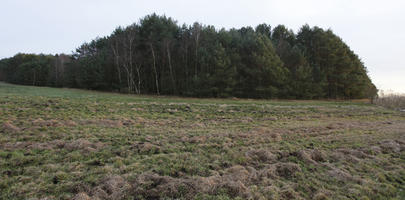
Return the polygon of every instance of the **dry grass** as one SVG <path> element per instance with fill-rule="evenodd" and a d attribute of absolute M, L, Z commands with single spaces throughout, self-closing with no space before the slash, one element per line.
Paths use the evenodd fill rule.
<path fill-rule="evenodd" d="M 382 96 L 377 98 L 373 101 L 374 103 L 374 104 L 385 107 L 391 109 L 399 110 L 405 112 L 405 95 L 397 94 L 390 94 L 388 95 L 380 95 Z"/>

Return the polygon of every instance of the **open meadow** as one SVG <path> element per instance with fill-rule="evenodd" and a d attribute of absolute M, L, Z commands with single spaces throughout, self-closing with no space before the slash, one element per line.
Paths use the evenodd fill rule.
<path fill-rule="evenodd" d="M 245 99 L 206 99 L 128 95 L 71 89 L 22 86 L 0 83 L 0 199 L 217 199 L 405 199 L 405 113 L 361 102 L 251 100 Z"/>

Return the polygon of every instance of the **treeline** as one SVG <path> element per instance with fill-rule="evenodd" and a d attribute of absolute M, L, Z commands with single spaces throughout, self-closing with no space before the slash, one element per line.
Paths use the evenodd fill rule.
<path fill-rule="evenodd" d="M 143 94 L 158 94 L 203 97 L 280 98 L 311 99 L 337 98 L 341 99 L 373 97 L 378 91 L 368 76 L 365 66 L 354 52 L 337 36 L 330 30 L 304 25 L 297 34 L 282 25 L 272 28 L 266 24 L 259 25 L 255 28 L 249 27 L 226 30 L 195 23 L 191 26 L 177 24 L 173 19 L 152 14 L 127 27 L 119 27 L 110 36 L 96 39 L 79 47 L 73 55 L 42 55 L 20 54 L 0 61 L 0 78 L 8 82 L 22 84 L 81 88 Z"/>
<path fill-rule="evenodd" d="M 19 53 L 13 57 L 0 60 L 0 80 L 5 81 L 11 83 L 27 85 L 40 86 L 46 86 L 61 87 L 69 85 L 64 76 L 68 76 L 65 70 L 67 66 L 71 64 L 71 56 L 65 55 L 64 54 L 58 55 L 46 55 L 42 54 L 38 55 L 32 54 L 23 54 Z"/>

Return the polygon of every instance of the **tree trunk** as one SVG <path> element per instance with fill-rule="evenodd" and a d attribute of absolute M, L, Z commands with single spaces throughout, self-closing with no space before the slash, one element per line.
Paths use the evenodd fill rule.
<path fill-rule="evenodd" d="M 174 93 L 177 93 L 176 85 L 173 73 L 173 71 L 171 63 L 171 56 L 169 46 L 169 44 L 167 44 L 167 50 L 168 60 L 170 73 L 173 87 L 174 89 Z"/>
<path fill-rule="evenodd" d="M 36 78 L 36 72 L 34 68 L 33 73 L 33 86 L 35 86 Z"/>
<path fill-rule="evenodd" d="M 197 73 L 198 55 L 199 39 L 200 34 L 199 30 L 196 35 L 195 42 L 196 42 L 195 53 L 195 77 L 196 79 L 198 74 Z"/>
<path fill-rule="evenodd" d="M 129 50 L 128 54 L 129 60 L 129 71 L 127 68 L 127 72 L 130 80 L 128 84 L 129 84 L 130 91 L 131 93 L 134 88 L 136 93 L 137 92 L 137 88 L 135 86 L 133 79 L 133 67 L 132 52 L 132 48 L 133 40 L 135 40 L 131 37 L 127 40 L 129 40 Z"/>
<path fill-rule="evenodd" d="M 157 95 L 160 95 L 159 88 L 158 76 L 156 66 L 156 60 L 155 53 L 153 47 L 153 46 L 150 42 L 151 53 L 152 51 L 153 63 L 153 67 L 155 75 L 155 82 L 157 91 Z"/>
<path fill-rule="evenodd" d="M 120 86 L 119 90 L 121 89 L 121 85 L 122 81 L 121 76 L 121 72 L 119 64 L 119 59 L 118 48 L 118 44 L 116 40 L 115 43 L 115 47 L 114 49 L 114 45 L 111 45 L 112 50 L 115 58 L 115 63 L 118 75 L 119 83 L 119 88 Z"/>
<path fill-rule="evenodd" d="M 58 86 L 58 65 L 59 61 L 58 63 L 58 57 L 56 57 L 55 60 L 55 86 Z"/>
<path fill-rule="evenodd" d="M 132 90 L 131 84 L 130 80 L 131 82 L 131 77 L 130 72 L 127 65 L 124 65 L 124 68 L 126 72 L 127 76 L 126 75 L 127 81 L 128 92 L 129 94 Z"/>
<path fill-rule="evenodd" d="M 137 94 L 141 94 L 141 83 L 140 68 L 141 66 L 136 65 L 136 69 L 138 78 L 138 85 L 137 88 L 138 86 Z"/>

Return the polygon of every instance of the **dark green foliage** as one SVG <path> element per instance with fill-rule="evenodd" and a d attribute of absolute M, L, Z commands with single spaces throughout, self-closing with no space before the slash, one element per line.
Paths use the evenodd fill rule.
<path fill-rule="evenodd" d="M 244 27 L 240 29 L 218 30 L 211 26 L 205 26 L 195 22 L 192 26 L 184 25 L 180 26 L 171 18 L 152 14 L 127 27 L 119 27 L 110 36 L 96 39 L 79 47 L 70 58 L 64 55 L 43 55 L 21 54 L 0 61 L 0 79 L 8 82 L 31 85 L 44 85 L 60 87 L 71 87 L 142 94 L 156 94 L 204 97 L 282 98 L 311 99 L 337 98 L 344 99 L 374 97 L 377 90 L 369 78 L 365 66 L 354 52 L 338 37 L 332 31 L 306 25 L 296 34 L 281 24 L 272 30 L 270 25 L 260 24 L 256 28 Z"/>
<path fill-rule="evenodd" d="M 326 31 L 320 28 L 316 27 L 311 28 L 305 24 L 297 35 L 297 43 L 303 46 L 305 56 L 310 65 L 314 67 L 314 72 L 313 76 L 316 82 L 320 82 L 323 87 L 319 88 L 318 95 L 324 98 L 363 98 L 375 95 L 376 93 L 376 89 L 369 78 L 366 69 L 361 61 L 355 53 L 337 36 L 330 30 Z"/>
<path fill-rule="evenodd" d="M 0 60 L 0 80 L 12 83 L 18 84 L 40 86 L 52 86 L 59 87 L 65 85 L 64 75 L 68 75 L 65 71 L 65 67 L 71 58 L 65 55 L 47 55 L 23 54 L 19 53 L 13 57 Z"/>
<path fill-rule="evenodd" d="M 8 82 L 29 85 L 41 86 L 48 85 L 48 78 L 52 61 L 54 60 L 53 56 L 40 55 L 28 54 L 18 54 L 13 57 L 14 58 L 4 59 L 1 62 L 1 71 L 3 79 Z"/>

